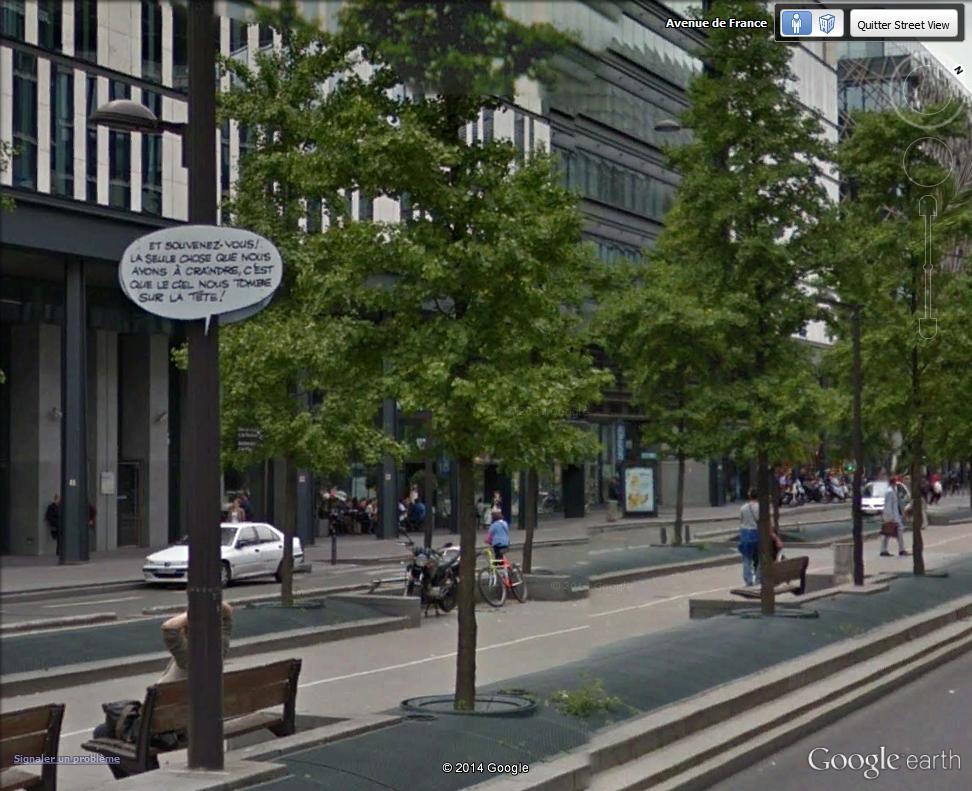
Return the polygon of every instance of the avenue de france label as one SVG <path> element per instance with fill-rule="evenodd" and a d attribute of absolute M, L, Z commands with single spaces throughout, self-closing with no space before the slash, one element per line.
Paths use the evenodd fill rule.
<path fill-rule="evenodd" d="M 146 311 L 162 317 L 177 320 L 206 320 L 207 326 L 211 316 L 227 314 L 258 306 L 246 314 L 251 314 L 266 304 L 281 282 L 283 267 L 280 253 L 271 242 L 256 233 L 241 229 L 203 225 L 190 225 L 165 229 L 145 235 L 133 242 L 125 251 L 118 270 L 120 285 L 126 296 Z"/>

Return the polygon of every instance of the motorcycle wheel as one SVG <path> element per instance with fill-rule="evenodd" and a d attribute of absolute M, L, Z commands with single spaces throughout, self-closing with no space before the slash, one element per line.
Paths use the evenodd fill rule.
<path fill-rule="evenodd" d="M 505 603 L 506 593 L 506 589 L 502 579 L 497 571 L 490 567 L 479 569 L 477 577 L 478 588 L 484 600 L 492 607 L 501 607 Z"/>
<path fill-rule="evenodd" d="M 447 578 L 443 583 L 444 592 L 442 594 L 439 601 L 439 608 L 444 612 L 450 612 L 457 604 L 458 582 L 450 572 Z"/>
<path fill-rule="evenodd" d="M 528 593 L 525 579 L 522 571 L 518 565 L 512 564 L 508 572 L 513 593 L 518 602 L 523 603 L 526 601 Z"/>

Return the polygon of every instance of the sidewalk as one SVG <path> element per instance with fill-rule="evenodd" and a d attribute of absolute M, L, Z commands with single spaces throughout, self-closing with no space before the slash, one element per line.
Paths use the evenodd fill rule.
<path fill-rule="evenodd" d="M 531 715 L 518 717 L 487 717 L 443 715 L 428 721 L 408 720 L 384 729 L 273 759 L 289 768 L 291 776 L 257 786 L 262 791 L 295 791 L 312 788 L 411 791 L 419 777 L 423 791 L 449 791 L 469 787 L 488 778 L 491 773 L 447 774 L 438 769 L 443 763 L 474 762 L 530 765 L 532 769 L 559 754 L 585 744 L 596 731 L 748 675 L 963 596 L 972 588 L 972 555 L 947 564 L 948 578 L 906 576 L 892 581 L 888 591 L 870 596 L 839 596 L 813 603 L 819 617 L 746 618 L 723 616 L 593 649 L 590 658 L 481 689 L 485 693 L 517 689 L 531 694 L 540 704 Z M 559 690 L 577 690 L 592 680 L 599 680 L 607 694 L 618 697 L 620 704 L 614 711 L 585 718 L 567 716 L 548 701 Z M 441 690 L 416 690 L 416 694 L 448 691 L 445 684 Z"/>

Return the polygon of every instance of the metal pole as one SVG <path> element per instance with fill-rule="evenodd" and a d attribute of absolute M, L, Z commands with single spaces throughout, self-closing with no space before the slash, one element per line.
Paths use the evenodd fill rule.
<path fill-rule="evenodd" d="M 87 333 L 84 264 L 81 259 L 70 259 L 65 264 L 65 307 L 62 331 L 62 381 L 61 454 L 62 458 L 59 557 L 59 564 L 89 561 L 89 546 L 86 440 L 87 436 L 86 403 L 86 389 L 87 371 L 86 348 Z"/>
<path fill-rule="evenodd" d="M 852 311 L 852 340 L 853 362 L 852 386 L 853 390 L 853 449 L 855 460 L 855 468 L 853 478 L 852 512 L 853 518 L 853 576 L 855 585 L 864 585 L 862 489 L 863 461 L 862 416 L 862 377 L 861 354 L 861 305 L 854 305 Z"/>
<path fill-rule="evenodd" d="M 219 384 L 218 317 L 212 317 L 207 333 L 203 319 L 187 323 L 189 352 L 184 450 L 188 477 L 184 484 L 189 535 L 188 605 L 189 653 L 188 684 L 190 702 L 188 760 L 189 768 L 221 771 L 224 767 L 222 710 L 223 696 L 221 638 L 220 529 Z M 215 224 L 216 218 L 214 5 L 213 0 L 196 0 L 189 4 L 188 37 L 189 84 L 188 107 L 188 217 L 193 224 Z"/>

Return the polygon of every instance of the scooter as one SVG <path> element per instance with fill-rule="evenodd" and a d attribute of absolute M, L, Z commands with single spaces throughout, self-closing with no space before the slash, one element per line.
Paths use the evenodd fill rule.
<path fill-rule="evenodd" d="M 447 543 L 440 550 L 418 546 L 409 538 L 397 543 L 412 549 L 413 558 L 405 565 L 403 591 L 404 596 L 413 596 L 418 589 L 426 616 L 430 608 L 434 607 L 437 614 L 451 611 L 457 603 L 459 562 L 460 558 L 459 548 Z"/>

